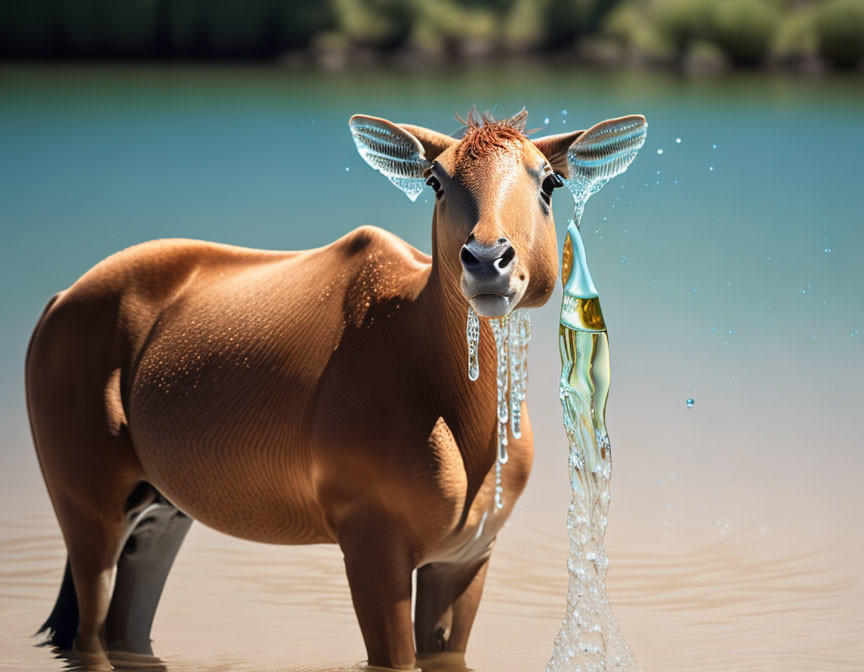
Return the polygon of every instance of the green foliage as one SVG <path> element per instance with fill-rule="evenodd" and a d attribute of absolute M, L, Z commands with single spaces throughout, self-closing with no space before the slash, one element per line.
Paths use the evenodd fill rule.
<path fill-rule="evenodd" d="M 73 56 L 273 58 L 285 52 L 340 53 L 345 63 L 352 52 L 377 53 L 417 52 L 436 56 L 566 51 L 617 62 L 676 63 L 686 68 L 698 63 L 714 69 L 727 64 L 749 66 L 771 62 L 790 65 L 823 62 L 839 67 L 853 67 L 864 61 L 864 0 L 0 0 L 0 57 Z"/>
<path fill-rule="evenodd" d="M 817 56 L 819 48 L 819 37 L 815 26 L 814 13 L 810 8 L 803 11 L 786 13 L 774 33 L 771 50 L 771 57 L 775 62 L 793 64 L 806 62 L 813 59 Z"/>
<path fill-rule="evenodd" d="M 671 46 L 678 55 L 682 55 L 691 43 L 700 40 L 710 39 L 712 35 L 713 10 L 716 3 L 712 0 L 657 0 L 653 5 L 651 14 L 654 16 L 659 32 Z"/>
<path fill-rule="evenodd" d="M 670 40 L 660 33 L 656 23 L 648 20 L 642 7 L 634 3 L 624 3 L 611 12 L 602 28 L 603 36 L 612 40 L 621 45 L 630 61 L 641 61 L 657 64 L 667 64 L 673 62 L 676 55 L 675 50 Z"/>
<path fill-rule="evenodd" d="M 754 65 L 764 61 L 769 53 L 775 27 L 779 23 L 780 13 L 777 4 L 766 0 L 725 0 L 714 5 L 711 17 L 711 32 L 715 43 L 735 64 Z"/>
<path fill-rule="evenodd" d="M 864 2 L 860 0 L 830 0 L 818 7 L 815 16 L 815 25 L 820 45 L 820 53 L 830 62 L 839 67 L 852 67 L 860 63 L 864 57 Z"/>

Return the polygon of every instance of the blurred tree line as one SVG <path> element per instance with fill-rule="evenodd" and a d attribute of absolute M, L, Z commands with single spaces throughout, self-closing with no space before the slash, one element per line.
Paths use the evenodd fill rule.
<path fill-rule="evenodd" d="M 23 58 L 312 59 L 331 66 L 384 59 L 430 62 L 505 55 L 552 54 L 566 59 L 618 64 L 672 66 L 698 71 L 765 65 L 804 68 L 861 68 L 864 63 L 864 0 L 0 0 L 0 58 Z"/>

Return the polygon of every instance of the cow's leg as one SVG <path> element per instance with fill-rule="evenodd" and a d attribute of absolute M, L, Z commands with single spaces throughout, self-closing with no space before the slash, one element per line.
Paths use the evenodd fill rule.
<path fill-rule="evenodd" d="M 75 638 L 74 646 L 89 667 L 109 669 L 102 641 L 105 621 L 111 598 L 111 581 L 118 554 L 125 538 L 128 526 L 124 512 L 124 497 L 111 505 L 105 502 L 84 501 L 78 496 L 70 498 L 61 496 L 55 498 L 55 505 L 68 550 L 69 564 L 73 578 L 79 614 L 77 634 Z"/>
<path fill-rule="evenodd" d="M 415 630 L 417 645 L 417 664 L 425 672 L 466 670 L 465 655 L 468 640 L 481 597 L 488 566 L 488 557 L 477 562 L 461 565 L 437 563 L 419 568 L 417 580 L 417 602 L 415 610 Z"/>
<path fill-rule="evenodd" d="M 167 577 L 180 546 L 193 520 L 181 512 L 146 485 L 151 493 L 143 493 L 146 499 L 127 513 L 132 529 L 117 563 L 117 574 L 111 603 L 107 618 L 105 639 L 109 651 L 152 655 L 150 632 L 158 603 Z"/>
<path fill-rule="evenodd" d="M 354 606 L 366 647 L 370 669 L 415 670 L 411 616 L 411 576 L 413 569 L 411 554 L 395 522 L 376 512 L 363 512 L 352 515 L 339 525 L 339 542 L 344 554 L 345 566 Z"/>

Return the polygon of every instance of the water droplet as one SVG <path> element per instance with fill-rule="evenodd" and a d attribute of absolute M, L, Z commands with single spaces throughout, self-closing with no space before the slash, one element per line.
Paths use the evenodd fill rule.
<path fill-rule="evenodd" d="M 688 398 L 685 403 L 686 403 L 686 407 L 689 409 L 694 407 L 695 402 L 693 398 Z"/>
<path fill-rule="evenodd" d="M 803 295 L 806 294 L 806 289 L 801 289 L 799 293 Z"/>
<path fill-rule="evenodd" d="M 624 263 L 627 261 L 627 257 L 625 256 L 624 256 L 621 258 L 621 262 Z"/>
<path fill-rule="evenodd" d="M 346 166 L 345 168 L 345 172 L 350 172 L 350 167 Z"/>
<path fill-rule="evenodd" d="M 713 166 L 709 166 L 709 172 L 713 172 L 714 168 Z"/>
<path fill-rule="evenodd" d="M 716 333 L 717 332 L 717 328 L 716 327 L 711 329 L 712 333 Z"/>
<path fill-rule="evenodd" d="M 676 178 L 674 181 L 673 179 L 673 184 L 677 185 L 678 184 L 678 180 Z"/>
<path fill-rule="evenodd" d="M 547 125 L 547 127 L 550 123 L 550 119 L 549 117 L 545 117 L 543 121 L 544 125 Z"/>
<path fill-rule="evenodd" d="M 661 149 L 657 149 L 657 153 L 658 155 L 662 155 L 664 151 L 662 148 Z"/>
<path fill-rule="evenodd" d="M 853 338 L 857 336 L 859 332 L 858 330 L 855 330 L 851 332 L 850 337 L 852 337 Z"/>
<path fill-rule="evenodd" d="M 735 330 L 733 329 L 729 329 L 727 333 L 731 335 L 735 333 Z"/>
<path fill-rule="evenodd" d="M 832 251 L 831 248 L 824 248 L 824 253 L 827 254 L 831 254 Z"/>
<path fill-rule="evenodd" d="M 675 139 L 675 143 L 677 144 L 681 144 L 682 140 L 680 137 L 678 137 Z"/>
<path fill-rule="evenodd" d="M 561 114 L 562 116 L 566 116 L 568 115 L 568 111 L 566 109 L 562 109 Z"/>
<path fill-rule="evenodd" d="M 717 149 L 717 144 L 712 144 L 712 149 Z"/>

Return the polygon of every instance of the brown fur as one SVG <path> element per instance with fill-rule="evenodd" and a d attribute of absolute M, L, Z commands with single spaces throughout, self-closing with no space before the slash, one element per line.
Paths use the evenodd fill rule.
<path fill-rule="evenodd" d="M 27 360 L 27 397 L 34 439 L 42 470 L 68 549 L 80 616 L 76 648 L 100 656 L 105 648 L 105 619 L 111 600 L 111 575 L 129 531 L 127 515 L 131 493 L 146 482 L 188 515 L 213 528 L 246 539 L 280 544 L 339 543 L 343 551 L 352 595 L 371 664 L 401 669 L 415 665 L 411 610 L 411 573 L 418 568 L 415 634 L 419 661 L 440 653 L 464 654 L 495 538 L 526 483 L 534 454 L 530 421 L 524 409 L 523 438 L 510 442 L 510 459 L 504 470 L 505 509 L 496 511 L 493 504 L 495 445 L 495 351 L 488 325 L 482 327 L 480 380 L 471 383 L 466 374 L 465 318 L 468 304 L 460 289 L 459 249 L 469 233 L 486 240 L 507 234 L 518 251 L 522 307 L 545 303 L 558 273 L 554 224 L 537 202 L 538 172 L 546 159 L 517 129 L 495 122 L 472 128 L 461 142 L 411 127 L 440 167 L 444 191 L 433 216 L 433 255 L 425 255 L 380 228 L 362 227 L 326 247 L 302 252 L 270 252 L 188 240 L 153 241 L 124 250 L 101 262 L 51 302 L 33 333 Z M 465 187 L 458 157 L 471 157 L 471 189 Z"/>
<path fill-rule="evenodd" d="M 518 130 L 503 122 L 492 122 L 479 125 L 469 126 L 467 131 L 457 150 L 456 157 L 456 164 L 460 165 L 466 160 L 473 160 L 485 157 L 492 153 L 507 149 L 508 143 L 520 143 L 526 140 L 525 136 Z"/>

